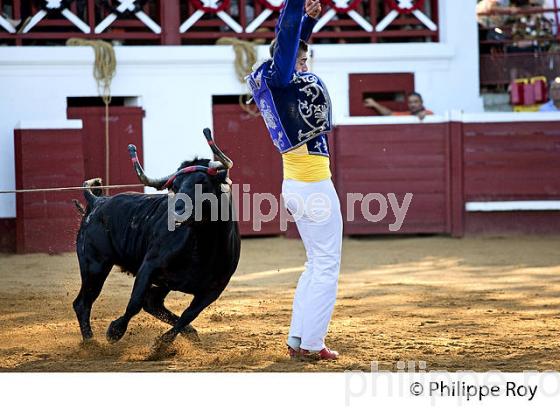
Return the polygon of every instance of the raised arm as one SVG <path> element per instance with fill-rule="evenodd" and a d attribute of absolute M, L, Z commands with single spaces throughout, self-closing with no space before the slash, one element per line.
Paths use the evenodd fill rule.
<path fill-rule="evenodd" d="M 300 36 L 301 40 L 308 42 L 312 34 L 313 29 L 321 12 L 321 5 L 320 0 L 305 0 L 305 14 L 302 21 L 301 35 Z"/>
<path fill-rule="evenodd" d="M 304 6 L 304 0 L 286 0 L 286 4 L 280 14 L 276 28 L 276 47 L 273 58 L 273 69 L 272 85 L 277 86 L 286 86 L 291 80 L 297 58 Z"/>
<path fill-rule="evenodd" d="M 385 116 L 390 116 L 394 113 L 390 109 L 380 104 L 372 98 L 366 98 L 364 101 L 364 106 L 376 110 L 380 115 Z"/>

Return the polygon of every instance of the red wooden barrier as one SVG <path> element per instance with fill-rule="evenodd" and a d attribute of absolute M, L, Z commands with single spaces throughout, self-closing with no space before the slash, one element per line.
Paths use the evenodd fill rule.
<path fill-rule="evenodd" d="M 537 201 L 560 200 L 560 124 L 556 122 L 517 122 L 507 123 L 464 124 L 465 202 L 474 201 L 490 202 L 495 201 L 521 201 L 528 200 Z M 559 211 L 500 211 L 498 212 L 467 212 L 465 218 L 465 229 L 467 233 L 560 233 L 560 222 Z"/>
<path fill-rule="evenodd" d="M 72 187 L 81 186 L 84 180 L 101 176 L 105 182 L 105 137 L 104 133 L 105 109 L 100 107 L 68 108 L 68 118 L 83 119 L 83 129 L 15 130 L 16 189 Z M 63 191 L 59 192 L 25 193 L 17 194 L 16 207 L 16 249 L 17 253 L 40 252 L 54 253 L 75 250 L 75 239 L 81 218 L 76 211 L 71 199 L 77 199 L 84 204 L 82 191 Z M 127 148 L 128 143 L 136 144 L 142 156 L 142 127 L 143 109 L 136 107 L 112 107 L 109 115 L 110 133 L 110 184 L 137 184 L 138 180 L 130 164 Z M 143 193 L 143 187 L 135 189 L 119 189 L 111 190 L 111 196 L 120 192 L 135 190 Z"/>
<path fill-rule="evenodd" d="M 0 253 L 14 253 L 16 250 L 16 218 L 0 218 Z"/>
<path fill-rule="evenodd" d="M 464 162 L 463 158 L 464 148 L 463 122 L 452 121 L 448 124 L 449 146 L 448 154 L 449 156 L 449 164 L 447 181 L 449 189 L 449 201 L 448 208 L 449 210 L 451 234 L 455 237 L 461 237 L 464 233 L 464 217 L 465 213 L 464 204 Z"/>
<path fill-rule="evenodd" d="M 381 234 L 446 233 L 461 237 L 465 233 L 527 233 L 560 232 L 559 211 L 465 212 L 465 204 L 474 202 L 491 203 L 498 201 L 532 201 L 536 203 L 560 199 L 560 122 L 540 122 L 472 123 L 453 122 L 405 124 L 339 125 L 330 139 L 333 176 L 341 202 L 345 234 Z M 248 115 L 235 104 L 214 104 L 214 133 L 219 144 L 236 162 L 230 176 L 236 185 L 251 184 L 250 193 L 271 193 L 279 199 L 282 179 L 281 158 L 271 143 L 261 118 Z M 77 130 L 17 130 L 15 139 L 17 188 L 55 187 L 77 185 L 84 180 L 82 133 Z M 79 218 L 69 200 L 82 196 L 74 192 L 50 194 L 17 194 L 17 251 L 22 252 L 72 250 Z M 394 233 L 388 227 L 396 221 L 389 205 L 386 218 L 378 222 L 368 221 L 363 215 L 359 201 L 353 203 L 354 221 L 349 221 L 348 194 L 366 194 L 377 193 L 382 195 L 395 194 L 400 206 L 406 193 L 412 193 L 413 197 L 402 227 Z M 264 224 L 259 232 L 253 230 L 252 221 L 240 221 L 241 233 L 246 236 L 280 234 L 278 215 L 273 221 Z M 373 215 L 379 211 L 379 202 L 371 201 L 368 210 Z M 242 210 L 244 201 L 242 188 L 237 209 Z M 261 211 L 266 213 L 270 207 L 265 202 Z M 293 228 L 287 236 L 295 236 Z M 128 171 L 128 160 L 123 160 Z"/>
<path fill-rule="evenodd" d="M 23 130 L 15 130 L 16 189 L 49 188 L 81 185 L 84 177 L 81 130 L 60 129 L 44 130 Z M 16 194 L 16 244 L 18 253 L 42 252 L 55 253 L 75 250 L 75 240 L 80 218 L 72 202 L 74 198 L 82 198 L 81 192 L 71 191 L 53 193 L 49 192 Z"/>
<path fill-rule="evenodd" d="M 354 204 L 354 221 L 345 221 L 344 230 L 345 234 L 436 233 L 451 232 L 450 187 L 449 132 L 447 123 L 437 124 L 376 125 L 338 126 L 334 139 L 336 156 L 336 184 L 341 203 L 343 215 L 348 215 L 346 199 L 348 194 L 359 193 L 365 195 L 371 193 L 380 193 L 386 197 L 390 193 L 394 193 L 401 205 L 405 194 L 412 193 L 413 197 L 403 225 L 398 232 L 391 232 L 388 225 L 396 221 L 389 207 L 387 219 L 375 223 L 369 222 L 362 214 L 359 203 Z M 376 214 L 380 209 L 375 200 L 370 209 L 371 214 Z"/>
<path fill-rule="evenodd" d="M 560 199 L 560 128 L 558 122 L 516 122 L 515 124 L 505 123 L 464 124 L 465 199 L 469 201 L 500 200 L 532 200 Z"/>

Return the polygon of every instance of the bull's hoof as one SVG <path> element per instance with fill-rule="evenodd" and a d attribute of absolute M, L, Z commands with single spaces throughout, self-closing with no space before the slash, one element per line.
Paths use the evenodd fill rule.
<path fill-rule="evenodd" d="M 84 329 L 81 331 L 83 342 L 87 342 L 93 339 L 94 334 L 93 333 L 91 329 Z"/>
<path fill-rule="evenodd" d="M 148 360 L 159 360 L 164 358 L 173 356 L 176 352 L 172 346 L 176 336 L 174 333 L 166 332 L 155 340 L 155 342 L 151 349 L 150 355 L 148 356 Z"/>
<path fill-rule="evenodd" d="M 186 338 L 192 342 L 198 343 L 201 341 L 197 331 L 195 328 L 190 325 L 189 324 L 186 328 L 181 331 L 181 335 Z"/>
<path fill-rule="evenodd" d="M 165 350 L 169 348 L 173 343 L 176 337 L 176 334 L 171 332 L 166 332 L 157 338 L 153 347 L 155 351 L 156 350 Z"/>
<path fill-rule="evenodd" d="M 171 345 L 174 341 L 176 337 L 176 334 L 172 332 L 168 331 L 156 339 L 156 345 L 159 345 L 163 347 L 167 347 Z"/>
<path fill-rule="evenodd" d="M 86 339 L 88 340 L 83 340 L 80 344 L 81 348 L 87 351 L 97 351 L 98 349 L 102 349 L 100 344 L 97 340 L 93 339 Z"/>
<path fill-rule="evenodd" d="M 111 343 L 117 342 L 123 337 L 126 332 L 128 324 L 123 318 L 119 318 L 111 323 L 107 331 L 106 336 L 107 340 Z"/>
<path fill-rule="evenodd" d="M 177 351 L 173 344 L 167 345 L 161 345 L 156 342 L 152 347 L 149 354 L 146 358 L 147 361 L 159 361 L 167 359 L 174 357 L 177 353 Z"/>

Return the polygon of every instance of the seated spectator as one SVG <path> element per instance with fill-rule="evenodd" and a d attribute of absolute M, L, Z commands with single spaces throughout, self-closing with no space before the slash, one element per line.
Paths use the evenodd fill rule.
<path fill-rule="evenodd" d="M 508 17 L 506 14 L 502 14 L 486 15 L 486 13 L 491 13 L 497 11 L 514 11 L 515 8 L 510 7 L 510 0 L 482 0 L 477 3 L 476 10 L 478 23 L 484 28 L 490 29 L 500 27 L 504 24 Z"/>
<path fill-rule="evenodd" d="M 551 84 L 549 90 L 550 101 L 540 107 L 540 112 L 560 112 L 560 77 L 557 77 Z"/>
<path fill-rule="evenodd" d="M 522 10 L 529 9 L 535 9 L 542 8 L 543 4 L 543 0 L 516 0 L 519 7 L 519 14 L 511 17 L 511 22 L 512 30 L 511 35 L 514 43 L 506 49 L 509 52 L 528 52 L 546 50 L 551 46 L 550 42 L 553 38 L 553 26 L 551 22 L 541 14 L 537 13 L 530 13 L 524 14 Z"/>
<path fill-rule="evenodd" d="M 364 101 L 364 106 L 376 110 L 380 115 L 387 116 L 405 116 L 409 115 L 416 116 L 422 121 L 426 116 L 435 114 L 431 111 L 426 109 L 423 104 L 423 98 L 419 93 L 413 92 L 408 96 L 407 101 L 408 107 L 408 111 L 400 112 L 394 112 L 388 108 L 382 105 L 377 102 L 372 98 L 366 98 Z"/>

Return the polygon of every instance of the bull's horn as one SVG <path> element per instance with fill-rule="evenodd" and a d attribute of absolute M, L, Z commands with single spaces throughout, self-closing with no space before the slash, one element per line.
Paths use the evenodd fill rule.
<path fill-rule="evenodd" d="M 212 151 L 220 163 L 227 169 L 231 169 L 233 166 L 233 161 L 224 154 L 215 143 L 209 128 L 205 128 L 203 131 L 205 137 Z"/>
<path fill-rule="evenodd" d="M 155 179 L 150 178 L 145 174 L 143 169 L 139 162 L 137 155 L 137 150 L 135 145 L 131 144 L 128 147 L 129 154 L 131 159 L 133 163 L 134 168 L 139 179 L 142 183 L 146 186 L 152 187 L 160 190 L 173 175 L 168 176 L 163 178 Z"/>

